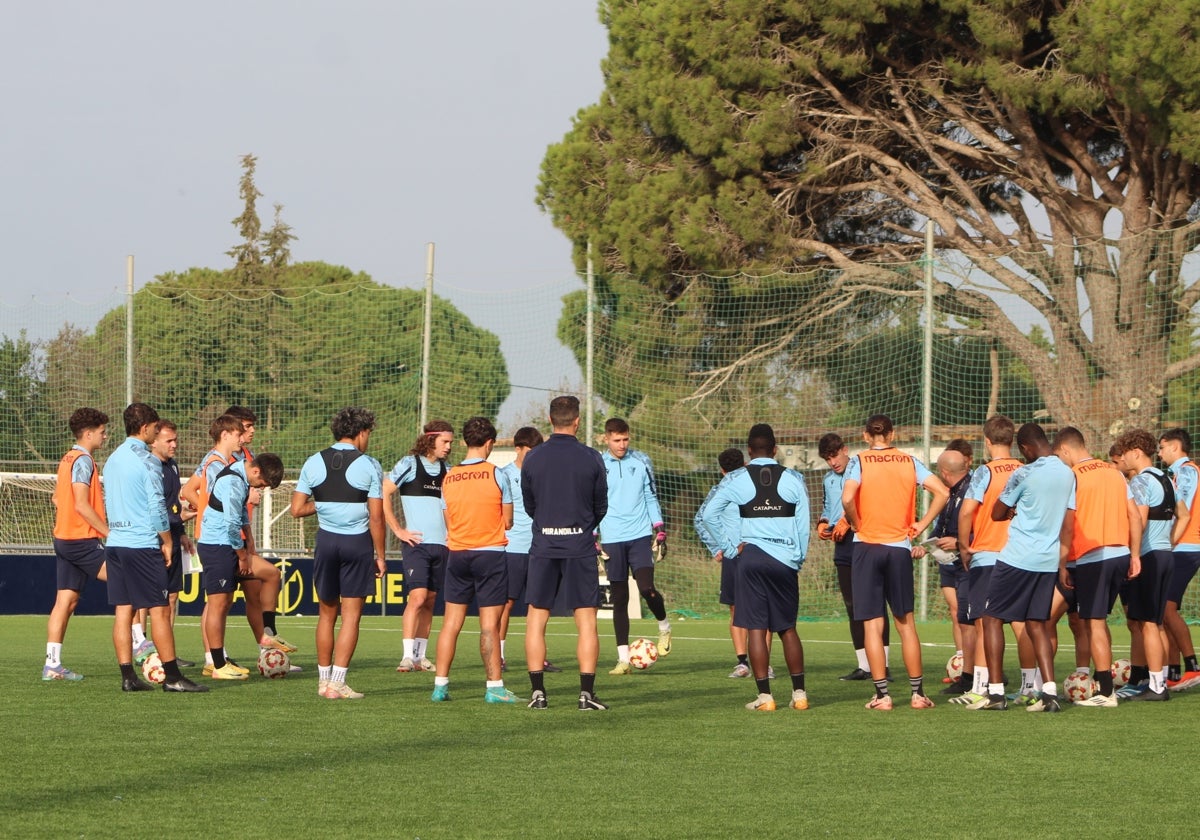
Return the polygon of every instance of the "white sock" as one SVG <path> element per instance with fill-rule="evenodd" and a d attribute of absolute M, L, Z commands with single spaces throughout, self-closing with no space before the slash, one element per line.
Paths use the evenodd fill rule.
<path fill-rule="evenodd" d="M 505 659 L 505 648 L 506 644 L 505 640 L 500 640 L 500 653 L 501 659 Z"/>
<path fill-rule="evenodd" d="M 1168 666 L 1164 666 L 1161 671 L 1161 675 L 1164 683 L 1164 686 L 1168 676 Z"/>
<path fill-rule="evenodd" d="M 329 680 L 331 682 L 344 684 L 345 683 L 348 667 L 331 666 L 331 670 Z"/>
<path fill-rule="evenodd" d="M 982 695 L 988 693 L 988 672 L 986 667 L 980 666 L 975 666 L 973 670 L 973 681 L 972 693 Z"/>
<path fill-rule="evenodd" d="M 59 666 L 61 663 L 61 655 L 62 643 L 47 643 L 46 650 L 46 657 L 45 664 L 51 666 Z"/>
<path fill-rule="evenodd" d="M 206 650 L 204 656 L 206 666 L 207 665 L 214 665 L 213 657 L 210 650 Z"/>
<path fill-rule="evenodd" d="M 1165 689 L 1165 681 L 1161 672 L 1151 671 L 1149 675 L 1149 683 L 1150 689 L 1156 693 L 1162 693 Z"/>
<path fill-rule="evenodd" d="M 333 667 L 331 666 L 318 666 L 318 671 L 319 679 L 328 682 L 330 678 L 330 675 Z"/>
<path fill-rule="evenodd" d="M 1040 690 L 1042 694 L 1057 696 L 1057 684 L 1053 681 L 1045 681 Z"/>
<path fill-rule="evenodd" d="M 885 660 L 885 667 L 890 666 L 890 646 L 884 646 Z"/>
<path fill-rule="evenodd" d="M 1027 694 L 1036 691 L 1035 684 L 1035 674 L 1037 669 L 1031 669 L 1021 668 L 1021 694 Z"/>
<path fill-rule="evenodd" d="M 989 695 L 1000 696 L 1004 696 L 1005 692 L 1003 683 L 991 683 L 989 682 L 987 687 Z"/>
<path fill-rule="evenodd" d="M 444 677 L 440 676 L 435 676 L 434 683 L 435 686 L 446 686 L 449 684 L 449 680 L 448 676 Z"/>
<path fill-rule="evenodd" d="M 486 687 L 490 689 L 495 688 L 503 688 L 504 684 L 503 679 L 499 680 L 486 680 Z M 435 684 L 437 679 L 435 676 Z"/>
<path fill-rule="evenodd" d="M 132 642 L 135 647 L 143 643 L 146 638 L 144 631 L 143 625 L 139 623 L 132 623 Z"/>
<path fill-rule="evenodd" d="M 1043 676 L 1039 668 L 1034 668 L 1034 684 L 1033 688 L 1035 693 L 1043 691 L 1044 687 Z"/>
<path fill-rule="evenodd" d="M 403 641 L 403 654 L 402 658 L 407 658 L 411 659 L 414 658 L 414 639 L 405 638 Z"/>
<path fill-rule="evenodd" d="M 618 651 L 618 658 L 620 662 L 629 662 L 629 645 L 618 645 L 617 649 Z"/>
<path fill-rule="evenodd" d="M 869 672 L 869 664 L 866 655 L 865 648 L 860 648 L 855 650 L 858 669 Z"/>
<path fill-rule="evenodd" d="M 671 633 L 671 625 L 669 619 L 665 619 L 658 622 L 659 633 L 662 634 Z"/>
<path fill-rule="evenodd" d="M 428 638 L 418 637 L 414 639 L 414 658 L 418 660 L 425 658 L 428 644 Z"/>
<path fill-rule="evenodd" d="M 1075 669 L 1075 673 L 1080 673 L 1085 675 L 1090 674 L 1090 669 L 1086 666 L 1077 666 Z"/>

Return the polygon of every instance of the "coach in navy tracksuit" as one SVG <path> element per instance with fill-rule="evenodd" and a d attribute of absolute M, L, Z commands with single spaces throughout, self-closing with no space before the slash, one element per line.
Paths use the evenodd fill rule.
<path fill-rule="evenodd" d="M 527 514 L 533 521 L 526 593 L 528 604 L 526 642 L 527 663 L 545 662 L 545 627 L 561 588 L 567 606 L 573 610 L 578 633 L 577 654 L 580 670 L 580 711 L 604 710 L 608 707 L 595 698 L 594 685 L 599 649 L 597 614 L 600 597 L 594 533 L 607 511 L 607 481 L 601 454 L 579 442 L 576 436 L 580 420 L 578 399 L 569 395 L 555 398 L 550 405 L 550 420 L 554 431 L 547 441 L 527 455 L 521 470 L 522 494 Z M 542 669 L 530 671 L 532 694 L 529 709 L 547 708 Z"/>

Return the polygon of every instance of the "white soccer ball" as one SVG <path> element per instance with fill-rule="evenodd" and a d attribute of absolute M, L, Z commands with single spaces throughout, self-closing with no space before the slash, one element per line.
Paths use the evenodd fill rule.
<path fill-rule="evenodd" d="M 286 677 L 290 671 L 290 660 L 287 654 L 282 651 L 272 648 L 262 648 L 260 652 L 257 665 L 261 675 L 268 678 L 275 679 Z"/>
<path fill-rule="evenodd" d="M 644 670 L 654 664 L 658 657 L 658 650 L 655 643 L 645 638 L 638 638 L 629 645 L 629 660 L 632 667 L 639 670 Z"/>
<path fill-rule="evenodd" d="M 143 674 L 146 680 L 155 684 L 162 684 L 165 680 L 165 674 L 160 657 L 157 653 L 151 653 L 144 661 L 141 666 Z"/>
<path fill-rule="evenodd" d="M 1063 683 L 1064 692 L 1067 699 L 1073 702 L 1083 701 L 1093 697 L 1098 687 L 1097 683 L 1093 680 L 1090 674 L 1076 671 L 1067 676 Z"/>
<path fill-rule="evenodd" d="M 1115 687 L 1119 688 L 1125 686 L 1131 680 L 1131 661 L 1127 659 L 1120 659 L 1113 662 L 1111 669 Z"/>
<path fill-rule="evenodd" d="M 956 653 L 948 659 L 946 666 L 946 675 L 952 680 L 956 680 L 961 677 L 963 670 L 963 657 L 961 653 Z"/>

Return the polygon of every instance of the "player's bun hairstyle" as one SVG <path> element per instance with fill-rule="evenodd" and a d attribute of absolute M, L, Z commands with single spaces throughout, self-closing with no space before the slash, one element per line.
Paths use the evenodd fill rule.
<path fill-rule="evenodd" d="M 1115 446 L 1119 449 L 1119 454 L 1123 455 L 1135 449 L 1140 450 L 1149 458 L 1153 458 L 1157 450 L 1157 445 L 1154 437 L 1148 431 L 1141 429 L 1134 429 L 1122 433 L 1116 440 Z"/>
<path fill-rule="evenodd" d="M 1049 447 L 1049 442 L 1043 428 L 1039 425 L 1035 423 L 1027 423 L 1022 425 L 1018 431 L 1016 439 L 1018 446 L 1042 446 Z"/>
<path fill-rule="evenodd" d="M 453 435 L 453 428 L 449 422 L 442 420 L 433 420 L 426 423 L 421 434 L 416 440 L 409 454 L 428 458 L 434 450 L 434 445 L 437 438 L 441 433 L 449 433 Z"/>
<path fill-rule="evenodd" d="M 1011 447 L 1015 436 L 1015 425 L 1011 419 L 1003 415 L 995 415 L 986 420 L 983 427 L 983 432 L 987 440 L 996 445 L 1001 445 Z"/>
<path fill-rule="evenodd" d="M 145 403 L 135 402 L 126 407 L 123 413 L 123 420 L 127 436 L 135 436 L 146 424 L 155 424 L 159 423 L 159 417 L 155 409 Z"/>
<path fill-rule="evenodd" d="M 493 423 L 487 417 L 477 416 L 469 419 L 463 424 L 462 437 L 468 447 L 482 447 L 489 441 L 494 441 L 498 435 Z"/>
<path fill-rule="evenodd" d="M 525 426 L 517 430 L 513 437 L 513 443 L 514 447 L 520 447 L 533 448 L 541 444 L 544 440 L 543 436 L 539 430 L 531 426 Z"/>
<path fill-rule="evenodd" d="M 872 437 L 883 437 L 893 432 L 894 428 L 891 418 L 884 414 L 877 414 L 869 417 L 864 427 L 866 434 Z"/>
<path fill-rule="evenodd" d="M 618 418 L 611 418 L 605 422 L 605 434 L 615 433 L 618 434 L 627 434 L 631 431 L 628 424 L 624 419 Z"/>
<path fill-rule="evenodd" d="M 251 462 L 250 466 L 259 468 L 263 479 L 271 489 L 277 488 L 283 479 L 284 469 L 281 457 L 273 453 L 260 453 Z"/>
<path fill-rule="evenodd" d="M 257 425 L 257 416 L 252 410 L 244 406 L 234 405 L 228 408 L 225 413 L 252 425 Z"/>
<path fill-rule="evenodd" d="M 1177 427 L 1164 431 L 1158 440 L 1163 441 L 1173 441 L 1178 442 L 1182 451 L 1185 456 L 1190 456 L 1191 442 L 1190 435 L 1186 429 Z"/>
<path fill-rule="evenodd" d="M 569 428 L 580 415 L 580 403 L 577 397 L 570 395 L 555 397 L 550 403 L 549 410 L 549 419 L 554 429 Z"/>
<path fill-rule="evenodd" d="M 845 445 L 844 441 L 838 433 L 830 432 L 821 437 L 818 444 L 818 453 L 820 458 L 827 459 L 837 454 Z"/>
<path fill-rule="evenodd" d="M 330 426 L 335 441 L 356 437 L 361 432 L 374 429 L 375 425 L 375 414 L 364 407 L 344 407 L 333 416 Z"/>
<path fill-rule="evenodd" d="M 725 450 L 718 455 L 718 463 L 722 470 L 728 473 L 740 468 L 745 465 L 744 453 L 740 449 L 730 448 Z"/>
<path fill-rule="evenodd" d="M 240 434 L 243 430 L 243 420 L 230 414 L 223 414 L 213 420 L 210 426 L 210 437 L 214 443 L 219 442 L 222 435 L 228 432 L 234 432 Z"/>
<path fill-rule="evenodd" d="M 1053 443 L 1053 448 L 1057 449 L 1061 446 L 1067 446 L 1079 449 L 1086 449 L 1086 444 L 1084 436 L 1077 428 L 1071 426 L 1067 426 L 1060 429 L 1056 434 Z"/>
<path fill-rule="evenodd" d="M 961 453 L 968 462 L 973 459 L 973 447 L 970 442 L 962 438 L 954 438 L 946 444 L 945 450 L 955 452 Z"/>
<path fill-rule="evenodd" d="M 752 457 L 759 456 L 770 456 L 776 448 L 776 439 L 772 427 L 767 424 L 756 424 L 750 429 L 747 440 L 747 447 Z"/>
<path fill-rule="evenodd" d="M 86 430 L 100 427 L 108 424 L 109 418 L 107 414 L 94 408 L 84 407 L 73 412 L 69 419 L 69 426 L 75 438 L 79 438 Z"/>

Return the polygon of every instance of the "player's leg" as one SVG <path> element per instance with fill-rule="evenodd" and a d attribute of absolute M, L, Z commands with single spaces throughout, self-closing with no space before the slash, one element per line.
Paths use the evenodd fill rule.
<path fill-rule="evenodd" d="M 544 660 L 545 654 L 545 631 L 550 613 L 549 609 L 541 609 L 530 605 L 527 612 L 526 621 L 525 648 L 526 659 L 530 666 L 530 670 L 534 670 L 534 664 L 540 665 Z M 536 669 L 538 673 L 541 673 L 540 669 Z"/>
<path fill-rule="evenodd" d="M 444 606 L 444 615 L 437 641 L 437 669 L 431 699 L 435 702 L 449 700 L 449 672 L 455 656 L 458 637 L 464 624 L 467 611 L 467 604 L 447 601 Z"/>
<path fill-rule="evenodd" d="M 256 639 L 260 647 L 273 647 L 289 654 L 295 652 L 297 648 L 278 634 L 276 625 L 279 596 L 282 585 L 282 576 L 278 566 L 257 554 L 251 557 L 251 571 L 254 581 L 243 580 L 242 585 L 247 597 L 247 613 L 249 617 L 251 600 L 254 600 L 259 608 L 258 612 L 262 625 L 262 630 Z"/>
<path fill-rule="evenodd" d="M 335 627 L 340 611 L 340 604 L 338 600 L 332 600 L 320 599 L 315 639 L 318 667 L 323 669 L 331 667 L 333 663 L 335 632 Z"/>
<path fill-rule="evenodd" d="M 341 605 L 342 623 L 335 640 L 333 656 L 333 663 L 335 667 L 348 668 L 356 649 L 359 638 L 361 617 L 366 597 L 343 597 Z"/>
<path fill-rule="evenodd" d="M 866 655 L 864 639 L 863 621 L 855 619 L 853 611 L 852 582 L 851 566 L 849 562 L 841 563 L 835 563 L 835 568 L 839 590 L 847 616 L 850 635 L 856 658 L 856 668 L 839 679 L 852 681 L 865 679 L 869 677 L 869 666 Z"/>
<path fill-rule="evenodd" d="M 611 675 L 629 674 L 632 669 L 629 663 L 629 648 L 630 621 L 628 612 L 629 590 L 629 542 L 603 544 L 602 549 L 609 559 L 605 561 L 606 576 L 609 582 L 612 605 L 612 618 L 618 657 L 617 665 L 610 671 Z"/>
<path fill-rule="evenodd" d="M 479 606 L 480 637 L 479 646 L 481 661 L 484 665 L 486 677 L 489 682 L 503 680 L 500 668 L 499 639 L 500 616 L 503 610 L 503 606 Z M 440 666 L 440 636 L 439 638 L 439 668 Z"/>

